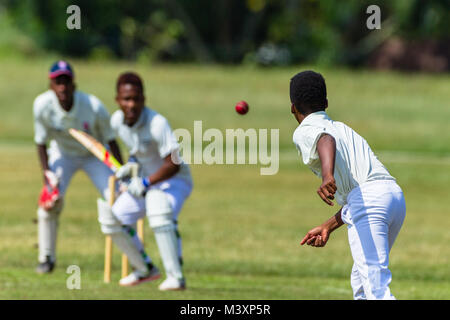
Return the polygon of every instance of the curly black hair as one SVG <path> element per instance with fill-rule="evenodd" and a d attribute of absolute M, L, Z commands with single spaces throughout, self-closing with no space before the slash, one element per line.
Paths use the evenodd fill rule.
<path fill-rule="evenodd" d="M 300 113 L 305 114 L 325 110 L 327 103 L 327 96 L 325 80 L 321 74 L 310 70 L 297 73 L 290 81 L 290 96 L 291 102 Z"/>
<path fill-rule="evenodd" d="M 139 88 L 143 94 L 144 90 L 143 83 L 139 75 L 133 72 L 123 72 L 119 77 L 116 84 L 116 89 L 118 93 L 120 86 L 126 84 L 130 84 L 135 86 Z"/>

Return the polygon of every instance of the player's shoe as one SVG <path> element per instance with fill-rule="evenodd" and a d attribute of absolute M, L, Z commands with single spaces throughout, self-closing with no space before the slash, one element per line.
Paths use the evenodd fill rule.
<path fill-rule="evenodd" d="M 180 280 L 179 280 L 175 278 L 167 278 L 166 280 L 159 285 L 159 290 L 164 291 L 168 291 L 185 290 L 186 288 L 186 282 L 184 278 Z"/>
<path fill-rule="evenodd" d="M 159 268 L 154 267 L 147 272 L 144 272 L 137 270 L 134 271 L 127 276 L 123 278 L 119 281 L 119 285 L 124 286 L 133 286 L 146 282 L 155 280 L 160 278 L 160 273 L 158 269 Z"/>
<path fill-rule="evenodd" d="M 50 257 L 47 257 L 45 262 L 41 263 L 39 263 L 35 270 L 36 272 L 40 274 L 51 273 L 53 270 L 55 266 L 55 263 L 50 260 Z"/>

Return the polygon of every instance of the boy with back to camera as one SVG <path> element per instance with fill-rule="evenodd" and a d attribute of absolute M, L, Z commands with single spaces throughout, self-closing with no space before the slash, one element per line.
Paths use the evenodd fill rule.
<path fill-rule="evenodd" d="M 321 225 L 310 230 L 302 240 L 301 245 L 305 244 L 316 247 L 325 247 L 331 233 L 342 225 L 347 224 L 349 244 L 354 262 L 351 274 L 351 283 L 354 299 L 395 299 L 389 288 L 392 277 L 388 267 L 390 251 L 404 221 L 406 209 L 403 193 L 396 181 L 374 154 L 365 139 L 345 124 L 331 120 L 325 111 L 328 105 L 325 81 L 321 74 L 311 71 L 297 73 L 290 81 L 291 112 L 299 124 L 293 135 L 293 141 L 302 157 L 303 162 L 323 181 L 316 192 L 324 202 L 332 207 L 334 198 L 342 208 L 332 217 Z"/>

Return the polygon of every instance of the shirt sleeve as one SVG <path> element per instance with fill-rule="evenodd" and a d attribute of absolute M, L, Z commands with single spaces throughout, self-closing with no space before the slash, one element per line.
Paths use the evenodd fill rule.
<path fill-rule="evenodd" d="M 317 150 L 317 143 L 319 139 L 323 134 L 327 133 L 325 128 L 312 126 L 306 126 L 298 130 L 294 134 L 294 143 L 301 154 L 304 164 L 309 165 L 314 161 L 318 159 L 319 157 Z"/>
<path fill-rule="evenodd" d="M 167 120 L 162 117 L 158 117 L 160 118 L 154 120 L 151 127 L 151 133 L 157 144 L 158 151 L 161 158 L 165 158 L 174 151 L 179 150 L 179 145 L 174 134 L 173 133 Z"/>
<path fill-rule="evenodd" d="M 42 145 L 46 144 L 46 143 L 48 139 L 48 131 L 44 123 L 42 118 L 41 107 L 36 99 L 33 105 L 34 128 L 34 142 L 37 144 Z"/>
<path fill-rule="evenodd" d="M 97 113 L 97 121 L 98 127 L 100 134 L 106 143 L 110 142 L 116 138 L 114 130 L 111 127 L 110 120 L 110 116 L 108 112 L 105 107 L 101 104 L 100 103 Z"/>
<path fill-rule="evenodd" d="M 116 136 L 118 135 L 118 131 L 120 124 L 121 123 L 123 122 L 123 118 L 121 118 L 121 111 L 117 111 L 113 113 L 110 118 L 110 126 Z"/>

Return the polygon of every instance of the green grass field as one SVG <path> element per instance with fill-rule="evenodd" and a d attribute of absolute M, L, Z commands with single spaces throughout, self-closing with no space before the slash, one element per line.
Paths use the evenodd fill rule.
<path fill-rule="evenodd" d="M 345 227 L 336 231 L 325 248 L 300 247 L 299 242 L 306 232 L 333 214 L 338 207 L 327 207 L 315 193 L 319 180 L 301 163 L 291 139 L 296 123 L 290 113 L 288 86 L 290 77 L 306 67 L 275 69 L 182 65 L 147 66 L 108 62 L 101 63 L 74 61 L 78 89 L 97 95 L 112 113 L 117 108 L 114 102 L 115 79 L 120 72 L 131 69 L 140 72 L 144 78 L 148 105 L 167 116 L 173 128 L 186 128 L 192 132 L 194 120 L 203 120 L 203 128 L 280 128 L 280 168 L 276 175 L 260 176 L 259 165 L 191 165 L 195 187 L 180 216 L 180 230 L 183 237 L 185 266 L 188 290 L 178 293 L 159 292 L 156 282 L 132 288 L 120 288 L 117 283 L 120 275 L 120 254 L 115 250 L 112 284 L 102 283 L 104 239 L 97 221 L 95 189 L 83 172 L 75 176 L 67 193 L 65 209 L 60 220 L 57 267 L 51 275 L 37 275 L 34 271 L 37 261 L 36 203 L 41 184 L 41 175 L 33 142 L 32 101 L 48 86 L 46 76 L 51 60 L 0 61 L 0 97 L 2 102 L 0 124 L 0 299 L 352 299 L 349 277 L 352 264 Z M 450 116 L 450 77 L 446 75 L 404 74 L 319 68 L 327 80 L 330 117 L 345 122 L 366 138 L 374 151 L 403 188 L 407 204 L 407 217 L 391 254 L 392 290 L 398 299 L 450 299 L 449 244 L 450 213 L 447 196 L 450 177 L 450 131 L 448 127 Z M 66 268 L 77 264 L 81 269 L 81 290 L 68 290 Z M 146 225 L 146 246 L 157 265 L 161 264 L 151 229 Z M 250 112 L 244 117 L 234 112 L 234 104 L 243 98 L 250 103 Z"/>

